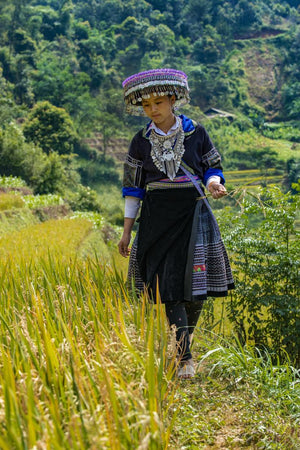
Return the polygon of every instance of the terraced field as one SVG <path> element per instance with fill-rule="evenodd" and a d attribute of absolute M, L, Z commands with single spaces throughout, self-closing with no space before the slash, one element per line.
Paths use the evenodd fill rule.
<path fill-rule="evenodd" d="M 278 173 L 278 169 L 270 169 L 264 173 L 257 169 L 250 170 L 243 170 L 227 171 L 225 174 L 226 184 L 235 186 L 236 188 L 241 187 L 255 187 L 271 185 L 280 185 L 282 182 L 283 175 Z"/>

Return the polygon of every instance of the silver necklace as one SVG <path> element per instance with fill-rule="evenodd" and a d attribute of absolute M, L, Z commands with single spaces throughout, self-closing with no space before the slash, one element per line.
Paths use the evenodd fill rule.
<path fill-rule="evenodd" d="M 185 135 L 184 134 L 181 123 L 178 128 L 174 133 L 166 136 L 159 135 L 152 128 L 149 138 L 151 145 L 151 156 L 154 163 L 157 168 L 164 173 L 165 173 L 170 180 L 173 181 L 179 168 L 181 161 L 182 156 L 185 150 L 183 143 Z"/>

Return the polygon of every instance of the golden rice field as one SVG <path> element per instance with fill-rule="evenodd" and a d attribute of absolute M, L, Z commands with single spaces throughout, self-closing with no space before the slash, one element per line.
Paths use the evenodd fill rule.
<path fill-rule="evenodd" d="M 82 241 L 91 229 L 91 224 L 83 220 L 58 220 L 35 225 L 0 238 L 1 262 L 0 361 L 0 445 L 1 449 L 26 448 L 93 449 L 112 448 L 137 448 L 142 442 L 145 448 L 166 448 L 169 438 L 168 429 L 173 420 L 170 410 L 175 385 L 171 382 L 173 368 L 169 365 L 166 349 L 167 332 L 160 309 L 150 316 L 151 320 L 145 320 L 146 306 L 138 307 L 134 299 L 129 299 L 122 277 L 109 266 L 97 259 L 79 260 L 75 256 Z"/>
<path fill-rule="evenodd" d="M 51 220 L 42 223 L 34 221 L 22 210 L 18 219 L 1 217 L 0 227 L 0 448 L 4 450 L 22 449 L 47 450 L 166 449 L 271 448 L 296 449 L 300 441 L 300 437 L 286 402 L 295 402 L 290 372 L 284 380 L 285 392 L 277 391 L 280 384 L 270 368 L 261 367 L 261 382 L 258 376 L 261 362 L 245 350 L 231 349 L 212 332 L 206 333 L 202 327 L 197 330 L 194 351 L 198 366 L 198 375 L 194 380 L 178 382 L 174 376 L 174 348 L 162 307 L 158 305 L 150 305 L 145 298 L 139 300 L 127 291 L 124 278 L 126 264 L 111 251 L 109 258 L 100 251 L 83 256 L 82 249 L 94 233 L 92 223 L 82 218 Z M 280 446 L 269 447 L 275 435 Z M 273 373 L 268 385 L 266 373 Z M 232 370 L 239 378 L 232 379 Z M 266 446 L 257 446 L 260 442 L 266 442 Z M 218 325 L 213 332 L 222 331 Z"/>

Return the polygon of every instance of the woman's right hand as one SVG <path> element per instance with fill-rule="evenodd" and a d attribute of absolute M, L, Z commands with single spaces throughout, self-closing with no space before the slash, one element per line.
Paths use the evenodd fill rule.
<path fill-rule="evenodd" d="M 130 253 L 129 245 L 130 243 L 131 237 L 131 233 L 123 233 L 122 237 L 118 245 L 119 253 L 124 257 L 128 257 Z"/>

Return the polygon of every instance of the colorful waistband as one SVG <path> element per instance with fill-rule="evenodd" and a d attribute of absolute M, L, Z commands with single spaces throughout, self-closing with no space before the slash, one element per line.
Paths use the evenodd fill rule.
<path fill-rule="evenodd" d="M 188 176 L 184 175 L 185 176 L 181 176 L 177 177 L 172 181 L 168 178 L 161 179 L 157 181 L 149 183 L 147 186 L 147 190 L 162 189 L 184 188 L 189 188 L 194 187 L 193 183 L 192 182 Z M 193 179 L 200 184 L 200 178 L 197 176 L 193 176 Z"/>

